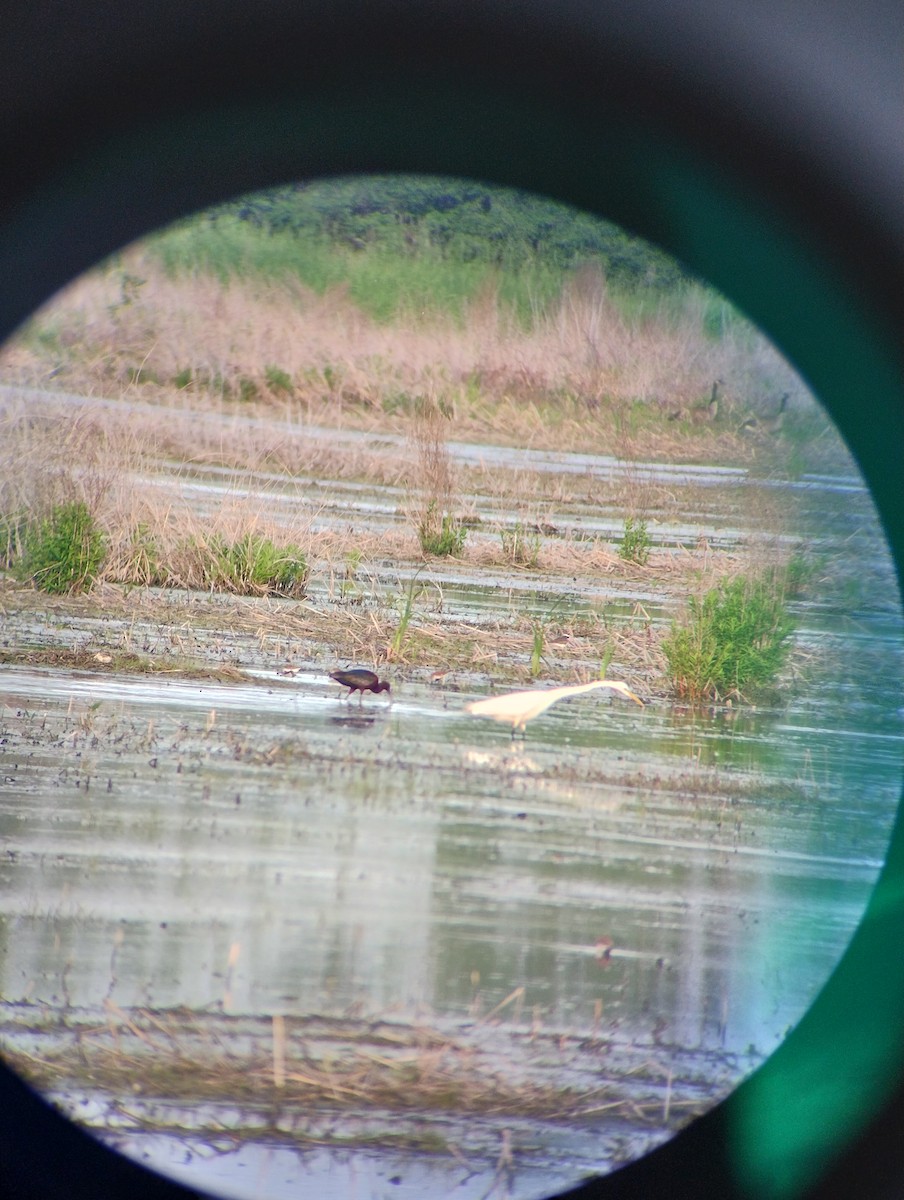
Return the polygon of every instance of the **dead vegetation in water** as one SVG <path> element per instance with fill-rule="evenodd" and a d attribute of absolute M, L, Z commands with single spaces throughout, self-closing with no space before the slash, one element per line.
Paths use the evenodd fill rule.
<path fill-rule="evenodd" d="M 719 1082 L 711 1078 L 704 1090 L 657 1060 L 655 1053 L 616 1048 L 598 1024 L 589 1036 L 546 1031 L 538 1014 L 521 1020 L 524 988 L 518 988 L 490 1013 L 456 1031 L 421 1022 L 312 1016 L 234 1017 L 220 1011 L 122 1009 L 108 999 L 102 1013 L 70 1009 L 52 1012 L 35 1005 L 6 1005 L 1 1029 L 5 1059 L 30 1082 L 46 1092 L 89 1091 L 117 1099 L 121 1109 L 157 1099 L 189 1108 L 209 1103 L 270 1115 L 274 1127 L 303 1141 L 305 1120 L 325 1111 L 349 1116 L 392 1113 L 399 1122 L 409 1115 L 427 1123 L 446 1114 L 460 1119 L 493 1118 L 565 1123 L 619 1120 L 635 1125 L 676 1128 L 711 1106 Z M 211 1116 L 199 1111 L 185 1117 L 193 1128 L 202 1129 Z M 517 1021 L 505 1025 L 506 1010 L 517 1010 Z M 420 1145 L 420 1149 L 445 1149 L 435 1141 Z"/>
<path fill-rule="evenodd" d="M 623 584 L 657 587 L 674 594 L 707 586 L 737 572 L 742 557 L 698 545 L 655 548 L 644 565 L 625 561 L 610 543 L 572 527 L 531 520 L 520 526 L 531 555 L 513 556 L 511 532 L 473 525 L 463 554 L 469 564 L 504 584 L 495 570 L 535 573 L 538 591 L 550 592 L 550 615 L 538 618 L 519 617 L 516 603 L 508 615 L 490 626 L 450 620 L 443 613 L 443 579 L 413 592 L 411 609 L 406 608 L 407 581 L 387 582 L 386 564 L 418 566 L 424 559 L 411 528 L 401 523 L 370 531 L 356 526 L 317 528 L 318 506 L 307 490 L 284 491 L 283 480 L 260 483 L 224 476 L 221 489 L 199 506 L 191 464 L 177 466 L 162 488 L 149 476 L 158 456 L 156 414 L 142 414 L 134 427 L 115 410 L 31 417 L 24 406 L 4 414 L 5 511 L 42 511 L 60 499 L 75 498 L 91 505 L 105 534 L 107 552 L 89 608 L 115 616 L 119 611 L 170 624 L 182 591 L 263 595 L 275 589 L 272 564 L 259 583 L 250 573 L 231 574 L 237 549 L 271 551 L 270 559 L 300 562 L 302 591 L 310 575 L 326 590 L 328 603 L 270 610 L 266 605 L 233 610 L 229 619 L 267 635 L 268 622 L 279 645 L 296 641 L 319 646 L 341 660 L 480 672 L 521 683 L 547 671 L 572 682 L 595 676 L 604 655 L 649 678 L 657 666 L 657 635 L 638 613 L 643 635 L 607 618 L 602 599 L 596 617 L 559 627 L 554 611 L 560 578 L 581 579 L 589 596 L 603 585 L 610 593 Z M 425 457 L 421 496 L 449 507 L 457 484 L 443 456 Z M 6 583 L 5 605 L 23 612 L 62 607 Z M 214 629 L 224 622 L 223 607 L 201 608 L 198 594 L 185 607 L 184 620 L 212 620 Z M 442 447 L 436 428 L 447 419 L 431 409 L 427 442 Z M 568 649 L 552 651 L 553 640 L 564 633 Z M 83 611 L 75 597 L 72 611 Z"/>
<path fill-rule="evenodd" d="M 524 684 L 538 678 L 531 664 L 537 636 L 537 621 L 516 612 L 481 625 L 444 616 L 439 598 L 431 612 L 429 595 L 416 591 L 414 609 L 402 632 L 404 588 L 395 591 L 395 608 L 384 597 L 365 604 L 286 602 L 128 589 L 106 583 L 92 597 L 50 597 L 0 579 L 0 603 L 7 619 L 0 661 L 30 665 L 54 665 L 111 671 L 117 669 L 221 679 L 248 666 L 269 667 L 289 674 L 305 666 L 351 662 L 379 665 L 392 662 L 395 673 L 415 677 L 425 674 L 454 680 L 456 674 Z M 597 676 L 602 658 L 612 659 L 633 677 L 650 681 L 660 668 L 659 635 L 640 609 L 633 620 L 609 621 L 604 611 L 568 620 L 567 624 L 551 619 L 542 623 L 542 677 L 577 683 Z M 99 629 L 95 620 L 99 610 L 106 617 Z M 37 619 L 40 635 L 32 628 Z"/>

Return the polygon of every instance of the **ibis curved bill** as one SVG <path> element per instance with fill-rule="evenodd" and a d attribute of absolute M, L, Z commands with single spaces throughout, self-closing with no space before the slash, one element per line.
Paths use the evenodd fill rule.
<path fill-rule="evenodd" d="M 643 701 L 637 696 L 621 681 L 597 680 L 584 684 L 568 685 L 550 689 L 538 689 L 496 696 L 469 703 L 465 710 L 474 715 L 487 717 L 512 726 L 512 738 L 519 729 L 523 735 L 527 723 L 540 715 L 560 700 L 600 688 L 607 688 L 633 701 L 643 708 Z"/>

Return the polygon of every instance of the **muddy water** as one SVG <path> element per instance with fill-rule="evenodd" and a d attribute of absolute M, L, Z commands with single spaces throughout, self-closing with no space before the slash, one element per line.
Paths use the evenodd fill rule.
<path fill-rule="evenodd" d="M 5 673 L 4 911 L 16 928 L 3 960 L 6 998 L 51 993 L 88 1006 L 111 984 L 118 1003 L 201 1006 L 224 998 L 220 979 L 233 942 L 243 949 L 229 987 L 229 1005 L 244 1013 L 361 1004 L 371 1011 L 419 1005 L 463 1014 L 522 985 L 548 1021 L 579 1025 L 602 994 L 607 1015 L 643 1037 L 660 1020 L 691 1045 L 769 1051 L 796 1017 L 844 944 L 880 863 L 897 781 L 902 743 L 890 713 L 886 727 L 834 729 L 832 702 L 714 720 L 705 728 L 664 708 L 635 712 L 605 700 L 573 701 L 554 710 L 514 747 L 503 728 L 462 714 L 463 696 L 412 683 L 396 688 L 396 699 L 341 702 L 336 685 L 314 674 L 244 686 L 15 671 Z M 614 939 L 614 966 L 601 970 L 593 948 L 605 935 Z M 114 933 L 126 932 L 111 970 Z M 39 726 L 50 745 L 31 748 Z"/>
<path fill-rule="evenodd" d="M 269 1052 L 272 1016 L 300 1023 L 324 1013 L 360 1033 L 386 1021 L 399 1032 L 429 1028 L 500 1080 L 589 1096 L 581 1116 L 370 1106 L 355 1102 L 286 1107 L 286 1127 L 232 1097 L 142 1096 L 69 1076 L 51 1088 L 61 1104 L 118 1146 L 179 1176 L 235 1196 L 542 1196 L 641 1153 L 726 1092 L 770 1052 L 805 1011 L 851 937 L 883 858 L 902 778 L 901 614 L 884 544 L 858 480 L 824 476 L 786 486 L 799 498 L 799 534 L 827 557 L 826 582 L 796 608 L 798 661 L 780 707 L 680 711 L 651 687 L 644 710 L 594 693 L 554 707 L 514 746 L 504 727 L 466 715 L 463 706 L 486 686 L 482 675 L 463 672 L 434 685 L 398 670 L 391 705 L 383 695 L 346 703 L 325 674 L 325 647 L 303 647 L 299 672 L 287 679 L 253 638 L 230 640 L 246 680 L 228 684 L 19 667 L 0 668 L 0 1036 L 11 1052 L 60 1051 L 74 1028 L 88 1029 L 82 1049 L 119 1013 L 149 1012 L 159 1024 L 190 1012 L 224 1059 Z M 603 604 L 612 620 L 630 619 L 638 603 L 654 627 L 672 616 L 676 600 L 654 584 L 478 571 L 461 564 L 434 564 L 418 578 L 443 590 L 432 620 L 504 621 L 507 614 L 577 615 Z M 743 502 L 722 520 L 700 507 L 700 488 L 725 486 L 720 472 L 644 464 L 695 496 L 670 514 L 657 537 L 702 536 L 736 546 L 745 529 Z M 113 645 L 116 621 L 48 616 L 27 633 L 42 644 Z M 336 487 L 337 520 L 397 521 L 397 495 Z M 179 480 L 198 504 L 213 503 L 225 480 L 210 472 Z M 619 464 L 546 456 L 559 471 L 617 471 Z M 195 646 L 217 660 L 224 633 L 196 627 Z M 736 492 L 778 489 L 774 480 L 733 473 Z M 329 604 L 329 589 L 314 577 L 310 603 Z M 569 520 L 607 520 L 590 501 Z M 374 570 L 396 580 L 408 575 L 389 563 Z M 300 1025 L 295 1048 L 317 1039 Z M 5 619 L 4 640 L 20 638 Z"/>

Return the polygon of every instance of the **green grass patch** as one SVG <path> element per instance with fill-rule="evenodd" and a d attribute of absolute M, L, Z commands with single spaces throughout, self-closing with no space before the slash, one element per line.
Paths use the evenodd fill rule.
<path fill-rule="evenodd" d="M 537 678 L 541 672 L 543 651 L 545 647 L 545 630 L 542 622 L 535 622 L 532 626 L 532 645 L 530 667 L 530 672 L 531 678 Z"/>
<path fill-rule="evenodd" d="M 345 277 L 341 261 L 328 239 L 312 235 L 299 237 L 288 231 L 264 231 L 231 215 L 218 216 L 215 220 L 204 214 L 182 221 L 148 239 L 148 254 L 173 278 L 211 273 L 224 285 L 233 280 L 257 279 L 270 282 L 298 278 L 319 293 L 341 283 Z"/>
<path fill-rule="evenodd" d="M 90 590 L 103 563 L 106 551 L 105 539 L 86 504 L 81 501 L 54 506 L 49 516 L 27 527 L 24 534 L 22 554 L 16 565 L 17 575 L 43 591 L 53 594 L 72 594 Z"/>
<path fill-rule="evenodd" d="M 439 519 L 435 504 L 431 503 L 418 525 L 418 538 L 422 551 L 426 554 L 444 557 L 448 556 L 459 557 L 463 551 L 468 531 L 466 526 L 449 514 L 444 514 Z"/>
<path fill-rule="evenodd" d="M 172 279 L 208 273 L 225 285 L 233 280 L 279 283 L 297 279 L 318 294 L 343 285 L 352 302 L 377 321 L 433 319 L 441 315 L 462 321 L 473 304 L 489 293 L 526 328 L 560 294 L 565 272 L 536 258 L 503 267 L 485 259 L 459 256 L 423 238 L 415 251 L 400 238 L 388 237 L 352 245 L 315 230 L 264 229 L 229 214 L 201 215 L 178 224 L 148 240 L 148 253 Z"/>
<path fill-rule="evenodd" d="M 695 703 L 710 699 L 718 700 L 731 695 L 742 697 L 772 684 L 785 662 L 794 625 L 786 605 L 784 579 L 778 572 L 770 572 L 758 577 L 738 577 L 709 590 L 702 598 L 691 597 L 685 618 L 674 622 L 662 648 L 667 660 L 671 684 L 677 696 Z"/>
<path fill-rule="evenodd" d="M 212 556 L 212 571 L 211 584 L 241 594 L 271 594 L 298 596 L 304 593 L 308 570 L 305 556 L 301 548 L 293 544 L 278 548 L 269 538 L 248 534 L 231 544 L 218 536 L 209 544 Z"/>
<path fill-rule="evenodd" d="M 260 390 L 257 381 L 249 376 L 239 376 L 237 383 L 238 397 L 240 401 L 250 403 L 258 399 L 260 394 Z"/>
<path fill-rule="evenodd" d="M 265 379 L 269 388 L 276 394 L 283 393 L 291 394 L 294 390 L 294 385 L 292 379 L 291 374 L 276 365 L 268 364 L 265 368 Z"/>
<path fill-rule="evenodd" d="M 381 323 L 445 316 L 462 322 L 472 306 L 490 299 L 528 330 L 560 299 L 563 288 L 589 267 L 605 277 L 607 301 L 632 325 L 654 320 L 672 326 L 692 324 L 708 340 L 747 338 L 748 323 L 729 302 L 690 279 L 675 262 L 647 243 L 598 218 L 525 193 L 488 187 L 467 181 L 410 176 L 372 176 L 325 181 L 256 193 L 180 222 L 149 240 L 150 254 L 171 277 L 211 274 L 225 284 L 232 280 L 274 282 L 298 280 L 320 295 L 340 285 L 355 304 Z M 122 305 L 132 302 L 142 281 L 125 276 Z"/>

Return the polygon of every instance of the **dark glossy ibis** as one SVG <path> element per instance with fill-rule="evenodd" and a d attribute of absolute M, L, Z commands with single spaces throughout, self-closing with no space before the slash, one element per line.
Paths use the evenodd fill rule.
<path fill-rule="evenodd" d="M 356 690 L 359 694 L 359 703 L 361 702 L 365 691 L 376 693 L 384 692 L 391 693 L 389 681 L 380 680 L 375 672 L 362 668 L 330 671 L 330 679 L 348 688 L 347 700 Z"/>

